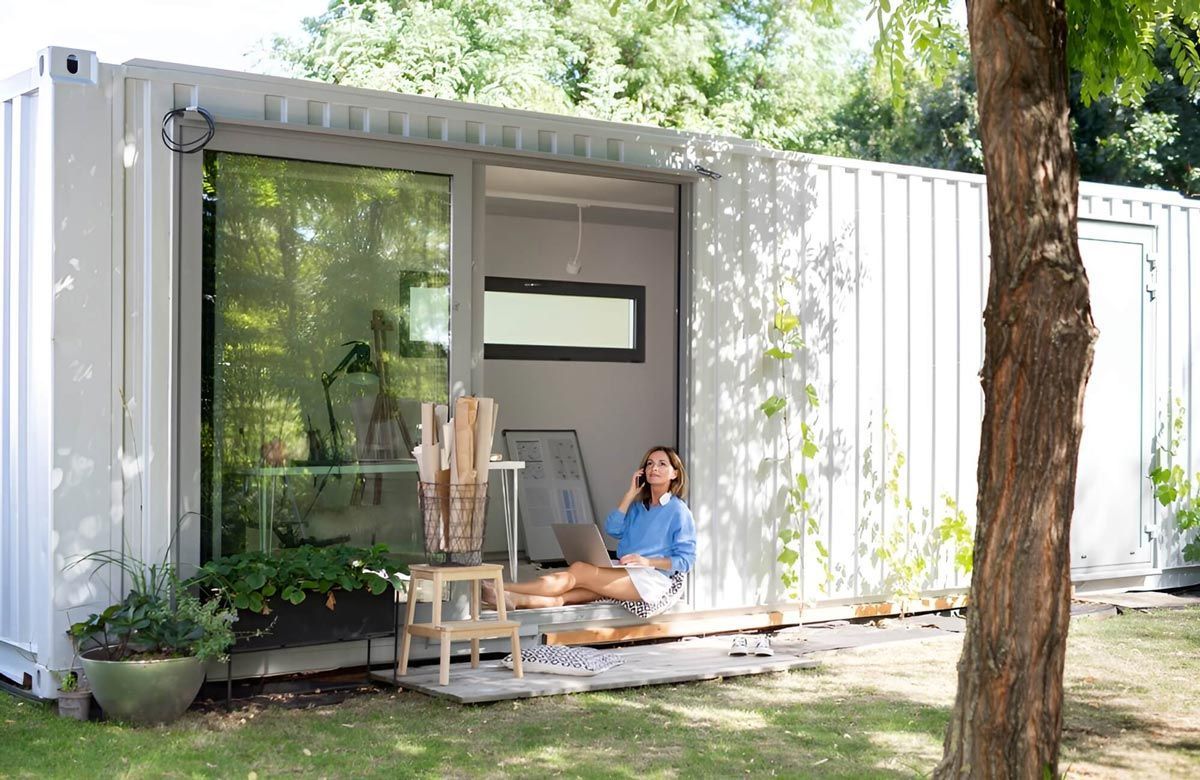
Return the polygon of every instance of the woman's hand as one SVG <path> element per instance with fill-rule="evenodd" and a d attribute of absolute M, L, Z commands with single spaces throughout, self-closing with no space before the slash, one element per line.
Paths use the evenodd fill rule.
<path fill-rule="evenodd" d="M 626 513 L 633 502 L 640 494 L 644 481 L 643 470 L 639 469 L 633 473 L 629 488 L 619 504 L 618 509 L 621 513 Z"/>
<path fill-rule="evenodd" d="M 633 565 L 654 567 L 654 563 L 650 559 L 638 554 L 626 554 L 619 559 L 619 563 L 626 565 Z"/>

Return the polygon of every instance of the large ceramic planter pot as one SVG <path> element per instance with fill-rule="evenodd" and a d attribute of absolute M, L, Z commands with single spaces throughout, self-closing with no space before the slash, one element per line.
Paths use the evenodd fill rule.
<path fill-rule="evenodd" d="M 92 693 L 107 718 L 143 725 L 171 722 L 181 716 L 194 700 L 204 680 L 205 664 L 197 658 L 191 657 L 141 661 L 136 660 L 116 661 L 103 660 L 104 650 L 97 649 L 83 653 L 80 657 L 86 676 L 92 687 Z"/>

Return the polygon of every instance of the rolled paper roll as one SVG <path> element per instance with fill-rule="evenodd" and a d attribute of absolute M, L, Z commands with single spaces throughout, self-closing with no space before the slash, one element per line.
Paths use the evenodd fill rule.
<path fill-rule="evenodd" d="M 477 412 L 477 400 L 473 397 L 461 397 L 456 401 L 454 418 L 455 434 L 455 453 L 454 457 L 457 464 L 457 472 L 453 479 L 456 484 L 472 483 L 475 481 L 474 428 Z"/>
<path fill-rule="evenodd" d="M 492 443 L 492 433 L 494 425 L 494 399 L 485 397 L 478 398 L 474 445 L 475 459 L 474 463 L 475 477 L 474 483 L 481 484 L 487 481 L 489 468 L 488 464 Z"/>
<path fill-rule="evenodd" d="M 432 403 L 424 402 L 421 406 L 421 443 L 427 450 L 437 440 L 437 433 L 435 426 L 434 408 Z"/>
<path fill-rule="evenodd" d="M 444 444 L 441 454 L 441 459 L 440 468 L 444 470 L 449 470 L 451 466 L 451 460 L 453 452 L 454 431 L 452 422 L 447 422 L 442 424 L 442 440 Z"/>

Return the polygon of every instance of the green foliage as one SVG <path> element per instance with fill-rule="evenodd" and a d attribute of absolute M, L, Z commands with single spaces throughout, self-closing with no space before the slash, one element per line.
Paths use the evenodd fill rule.
<path fill-rule="evenodd" d="M 936 529 L 942 545 L 949 543 L 953 545 L 953 562 L 955 567 L 966 576 L 973 572 L 973 528 L 965 512 L 959 508 L 956 501 L 948 494 L 943 493 L 942 497 L 945 513 Z"/>
<path fill-rule="evenodd" d="M 368 548 L 345 546 L 304 546 L 282 549 L 272 553 L 260 552 L 241 553 L 216 559 L 202 566 L 192 582 L 217 591 L 235 607 L 269 615 L 271 599 L 277 597 L 292 604 L 303 603 L 308 593 L 323 594 L 364 589 L 375 595 L 382 593 L 391 585 L 403 587 L 401 575 L 406 573 L 406 567 L 391 563 L 386 545 L 378 544 Z"/>
<path fill-rule="evenodd" d="M 1076 2 L 1067 4 L 1073 129 L 1082 180 L 1167 189 L 1193 197 L 1200 194 L 1200 172 L 1193 163 L 1200 154 L 1200 111 L 1196 99 L 1198 81 L 1196 32 L 1200 5 L 1191 0 L 1144 0 L 1116 5 Z M 964 43 L 942 0 L 907 0 L 897 3 L 875 2 L 872 9 L 882 26 L 873 61 L 874 74 L 862 67 L 845 101 L 832 114 L 828 133 L 819 138 L 814 150 L 858 158 L 982 173 L 982 150 L 979 143 L 974 82 Z M 921 52 L 936 52 L 922 59 Z"/>
<path fill-rule="evenodd" d="M 67 693 L 71 693 L 79 690 L 80 680 L 78 673 L 74 669 L 66 672 L 61 676 L 58 690 Z"/>
<path fill-rule="evenodd" d="M 820 151 L 845 157 L 976 173 L 983 173 L 982 148 L 979 139 L 974 79 L 968 61 L 963 57 L 952 67 L 938 85 L 925 74 L 910 72 L 906 77 L 903 102 L 894 101 L 892 83 L 879 79 L 868 65 L 860 66 L 853 78 L 851 90 L 831 116 L 826 134 L 820 139 Z"/>
<path fill-rule="evenodd" d="M 798 4 L 789 0 L 689 0 L 685 2 L 647 0 L 578 0 L 568 3 L 539 0 L 349 0 L 306 22 L 306 36 L 300 41 L 276 40 L 273 57 L 292 75 L 336 83 L 517 108 L 756 138 L 778 148 L 803 149 L 823 131 L 830 111 L 845 89 L 845 53 L 863 2 Z"/>
<path fill-rule="evenodd" d="M 812 428 L 806 418 L 820 403 L 816 389 L 809 383 L 802 388 L 802 397 L 793 402 L 789 393 L 794 386 L 787 369 L 805 352 L 806 345 L 802 337 L 801 321 L 789 301 L 799 298 L 799 291 L 794 280 L 781 284 L 776 299 L 776 310 L 768 336 L 771 345 L 764 353 L 764 360 L 774 362 L 782 394 L 771 396 L 759 406 L 768 419 L 779 415 L 785 442 L 785 453 L 778 461 L 785 479 L 785 521 L 779 532 L 780 551 L 777 559 L 782 565 L 781 580 L 790 597 L 804 600 L 804 569 L 807 548 L 811 547 L 815 554 L 815 562 L 825 572 L 824 583 L 831 578 L 828 550 L 819 540 L 819 524 L 808 495 L 809 481 L 805 469 L 820 451 Z M 798 426 L 793 418 L 793 409 L 799 420 Z"/>
<path fill-rule="evenodd" d="M 966 56 L 968 49 L 965 34 L 953 20 L 951 0 L 875 0 L 868 14 L 877 20 L 878 34 L 873 50 L 876 72 L 890 84 L 894 107 L 899 108 L 906 102 L 909 84 L 916 80 L 927 79 L 936 87 L 941 85 L 943 77 Z"/>
<path fill-rule="evenodd" d="M 1105 95 L 1110 95 L 1129 105 L 1141 104 L 1150 85 L 1163 81 L 1163 73 L 1154 57 L 1160 44 L 1166 47 L 1170 61 L 1185 87 L 1194 89 L 1200 81 L 1200 58 L 1195 43 L 1194 33 L 1200 25 L 1200 5 L 1193 0 L 1138 0 L 1118 4 L 1095 2 L 1073 2 L 1067 4 L 1069 66 L 1081 75 L 1080 98 L 1086 106 Z"/>
<path fill-rule="evenodd" d="M 941 493 L 941 517 L 935 520 L 933 509 L 927 506 L 916 507 L 906 491 L 907 459 L 895 430 L 887 421 L 885 413 L 883 425 L 885 454 L 882 472 L 875 471 L 873 454 L 869 446 L 864 452 L 862 474 L 866 482 L 862 497 L 863 510 L 858 531 L 860 537 L 868 540 L 866 549 L 880 566 L 883 587 L 899 605 L 903 615 L 926 587 L 933 583 L 938 562 L 948 554 L 952 567 L 967 576 L 973 569 L 973 527 L 968 517 L 949 493 Z M 886 523 L 883 512 L 884 506 L 891 506 Z"/>
<path fill-rule="evenodd" d="M 1200 471 L 1189 479 L 1183 467 L 1169 463 L 1184 443 L 1186 411 L 1181 399 L 1176 398 L 1172 415 L 1168 410 L 1169 434 L 1165 431 L 1159 431 L 1159 441 L 1167 440 L 1167 446 L 1160 445 L 1155 453 L 1148 477 L 1151 483 L 1155 499 L 1171 514 L 1178 529 L 1182 532 L 1187 532 L 1200 526 L 1200 497 L 1193 492 L 1200 483 Z M 1184 559 L 1189 562 L 1200 562 L 1200 536 L 1183 547 Z"/>
<path fill-rule="evenodd" d="M 969 62 L 964 57 L 949 68 L 939 86 L 926 73 L 910 72 L 903 87 L 905 100 L 897 105 L 892 99 L 892 84 L 874 76 L 868 66 L 862 66 L 852 80 L 852 89 L 830 118 L 827 132 L 816 141 L 815 151 L 855 158 L 975 173 L 983 173 L 982 147 L 979 141 L 976 88 Z M 1193 197 L 1200 196 L 1200 168 L 1193 164 L 1200 156 L 1200 109 L 1193 90 L 1183 85 L 1170 60 L 1166 47 L 1160 45 L 1156 59 L 1162 78 L 1148 86 L 1142 103 L 1132 107 L 1113 97 L 1099 97 L 1086 106 L 1080 96 L 1081 75 L 1071 77 L 1072 133 L 1077 151 L 1081 179 L 1095 182 L 1164 189 Z"/>
<path fill-rule="evenodd" d="M 1155 58 L 1160 45 L 1165 48 L 1169 62 L 1184 86 L 1192 90 L 1200 84 L 1200 57 L 1194 37 L 1200 25 L 1200 5 L 1194 0 L 1132 0 L 1124 3 L 1076 1 L 1066 3 L 1068 68 L 1080 75 L 1079 92 L 1084 106 L 1107 94 L 1128 105 L 1140 105 L 1150 86 L 1163 80 L 1163 72 Z M 874 49 L 878 68 L 889 75 L 897 101 L 903 102 L 906 84 L 917 73 L 928 77 L 936 86 L 966 51 L 966 42 L 952 17 L 950 0 L 873 0 L 870 13 L 876 17 L 880 34 Z"/>
<path fill-rule="evenodd" d="M 102 647 L 108 660 L 133 660 L 149 658 L 196 656 L 202 659 L 221 658 L 234 640 L 232 624 L 236 614 L 219 599 L 201 600 L 188 590 L 188 584 L 181 580 L 174 565 L 166 562 L 147 564 L 128 554 L 111 551 L 99 551 L 77 559 L 68 568 L 87 562 L 98 563 L 98 570 L 110 566 L 119 567 L 130 584 L 129 590 L 120 601 L 71 625 L 68 632 L 79 651 Z"/>
<path fill-rule="evenodd" d="M 1200 196 L 1200 170 L 1194 163 L 1200 156 L 1200 110 L 1194 89 L 1185 86 L 1174 72 L 1165 46 L 1160 46 L 1155 57 L 1162 79 L 1147 86 L 1144 100 L 1137 106 L 1127 105 L 1112 97 L 1100 97 L 1087 106 L 1078 98 L 1080 76 L 1073 77 L 1072 109 L 1073 131 L 1082 178 L 1091 181 L 1166 189 L 1192 197 Z"/>

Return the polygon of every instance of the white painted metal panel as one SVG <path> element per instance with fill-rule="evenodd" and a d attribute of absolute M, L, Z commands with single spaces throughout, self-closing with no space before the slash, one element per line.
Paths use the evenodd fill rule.
<path fill-rule="evenodd" d="M 931 523 L 939 523 L 952 512 L 944 497 L 957 501 L 960 449 L 960 372 L 958 347 L 961 334 L 958 320 L 959 308 L 959 256 L 957 252 L 957 183 L 934 180 L 930 191 L 931 281 L 932 304 L 930 308 L 931 348 L 932 365 L 928 407 L 933 418 L 931 436 L 932 451 L 928 500 Z M 946 549 L 934 559 L 936 580 L 948 586 L 960 584 L 953 565 L 953 551 Z"/>
<path fill-rule="evenodd" d="M 1100 332 L 1084 404 L 1084 427 L 1080 450 L 1071 544 L 1072 566 L 1091 571 L 1149 565 L 1150 546 L 1143 544 L 1143 527 L 1149 507 L 1148 485 L 1145 474 L 1149 466 L 1150 433 L 1145 422 L 1151 419 L 1145 389 L 1153 380 L 1152 344 L 1147 332 L 1153 323 L 1154 307 L 1146 291 L 1147 270 L 1144 256 L 1154 240 L 1154 230 L 1137 226 L 1082 223 L 1080 249 L 1088 271 L 1093 318 Z"/>
<path fill-rule="evenodd" d="M 841 565 L 829 567 L 831 575 L 818 592 L 834 596 L 853 596 L 853 565 L 857 540 L 856 526 L 860 501 L 856 486 L 858 475 L 858 400 L 859 368 L 856 347 L 859 341 L 856 280 L 859 274 L 859 236 L 854 228 L 857 217 L 858 174 L 841 166 L 829 166 L 830 208 L 828 233 L 833 239 L 827 276 L 824 306 L 830 317 L 827 381 L 818 391 L 825 405 L 829 421 L 828 435 L 821 445 L 826 454 L 825 474 L 828 480 L 828 504 L 822 522 L 830 560 Z"/>
<path fill-rule="evenodd" d="M 857 174 L 858 190 L 855 233 L 859 248 L 855 287 L 856 293 L 857 339 L 855 360 L 857 367 L 856 439 L 854 444 L 856 489 L 855 544 L 853 559 L 846 563 L 853 571 L 853 596 L 861 596 L 875 592 L 883 575 L 882 565 L 867 551 L 874 546 L 881 527 L 880 505 L 876 495 L 880 486 L 879 472 L 884 440 L 880 414 L 884 406 L 883 281 L 884 236 L 881 209 L 884 175 L 860 169 Z"/>
<path fill-rule="evenodd" d="M 45 576 L 48 468 L 44 459 L 49 445 L 43 409 L 31 396 L 34 391 L 45 392 L 45 382 L 39 382 L 34 369 L 45 369 L 42 361 L 31 354 L 39 347 L 46 353 L 49 333 L 33 331 L 43 321 L 37 314 L 37 299 L 50 291 L 35 255 L 37 229 L 44 227 L 44 199 L 39 192 L 45 185 L 36 174 L 43 147 L 39 131 L 44 125 L 44 103 L 37 88 L 3 102 L 3 145 L 4 369 L 4 466 L 0 525 L 3 541 L 0 558 L 0 673 L 21 682 L 26 661 L 34 657 L 45 637 L 38 633 L 49 607 L 49 583 Z"/>
<path fill-rule="evenodd" d="M 46 518 L 47 556 L 33 564 L 42 568 L 35 578 L 55 583 L 52 592 L 53 611 L 42 615 L 39 630 L 46 653 L 39 653 L 39 661 L 51 669 L 69 669 L 73 653 L 64 632 L 71 621 L 83 618 L 81 607 L 110 594 L 96 592 L 103 585 L 87 579 L 88 567 L 77 567 L 60 576 L 68 564 L 89 551 L 110 547 L 112 371 L 111 361 L 112 221 L 110 203 L 112 188 L 111 95 L 107 84 L 101 85 L 94 54 L 78 52 L 75 73 L 68 66 L 66 49 L 46 52 L 53 123 L 43 137 L 49 139 L 39 168 L 47 183 L 45 246 L 34 249 L 47 277 L 35 308 L 44 319 L 31 329 L 40 336 L 33 352 L 47 355 L 44 368 L 30 367 L 34 376 L 47 381 L 43 391 L 31 394 L 44 409 L 33 417 L 42 417 L 51 432 L 53 447 L 48 453 L 52 509 Z"/>

